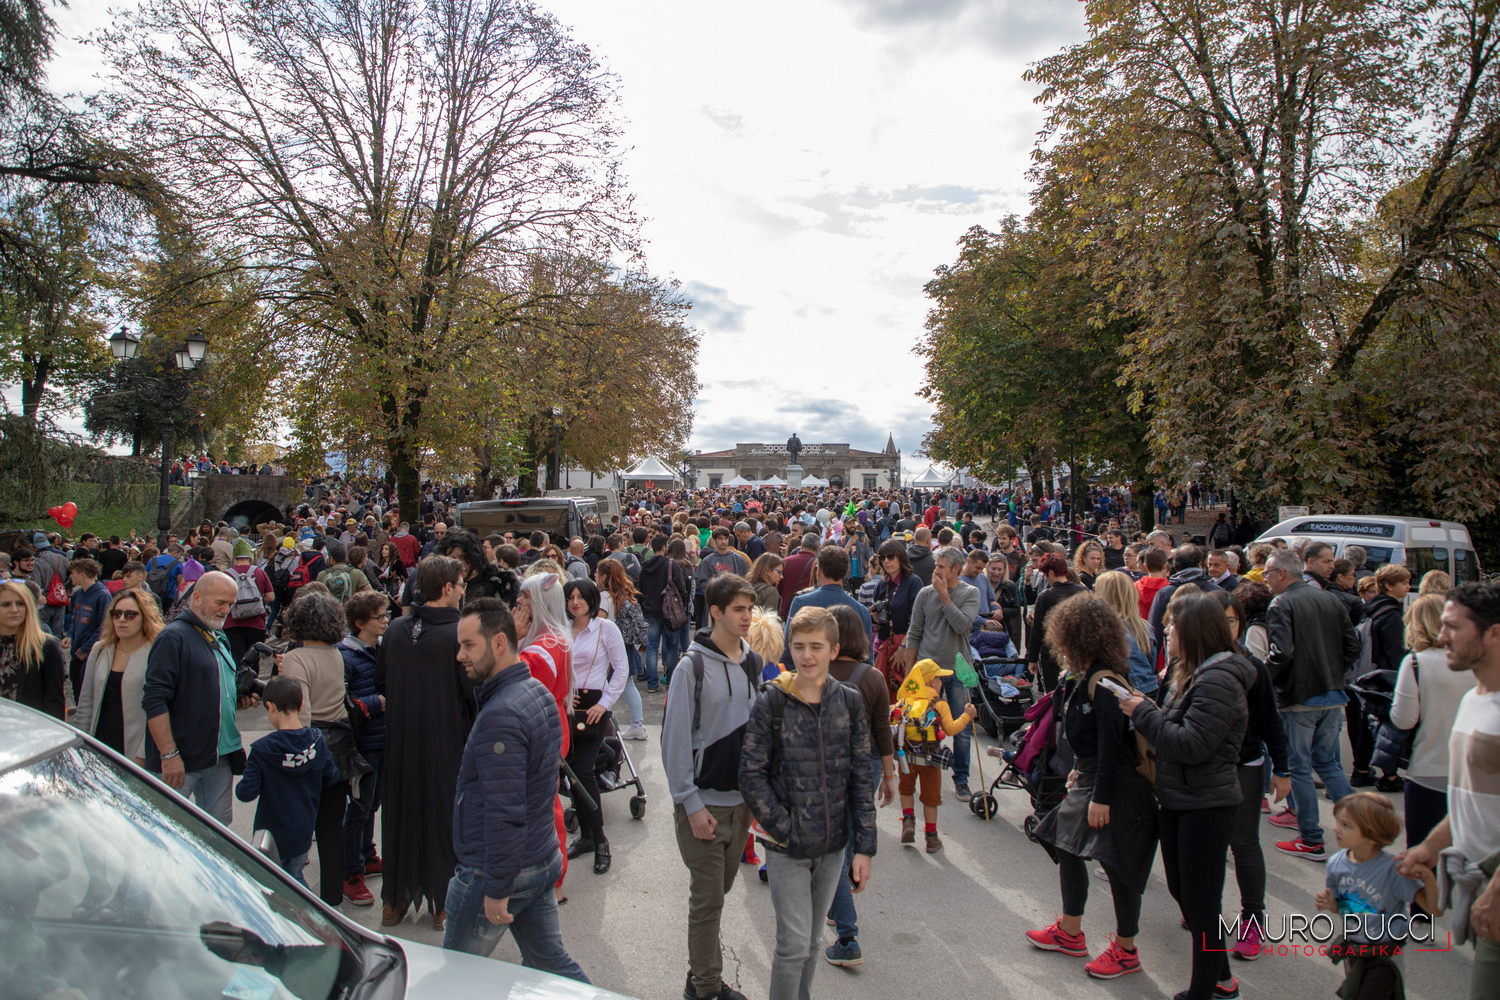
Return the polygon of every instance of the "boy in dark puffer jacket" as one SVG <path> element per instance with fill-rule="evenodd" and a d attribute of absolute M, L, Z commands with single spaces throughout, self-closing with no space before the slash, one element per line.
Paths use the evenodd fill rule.
<path fill-rule="evenodd" d="M 773 905 L 778 923 L 770 996 L 774 1000 L 807 997 L 822 944 L 823 920 L 837 888 L 848 838 L 853 835 L 856 849 L 850 867 L 851 888 L 858 894 L 867 882 L 876 845 L 874 796 L 875 786 L 868 721 L 861 695 L 828 676 L 829 665 L 838 655 L 838 624 L 829 609 L 812 607 L 801 609 L 790 624 L 789 637 L 795 669 L 768 682 L 750 714 L 740 761 L 740 789 L 763 832 Z"/>

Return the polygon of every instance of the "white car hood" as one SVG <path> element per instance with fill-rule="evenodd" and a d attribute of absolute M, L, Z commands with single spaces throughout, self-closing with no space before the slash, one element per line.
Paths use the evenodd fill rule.
<path fill-rule="evenodd" d="M 462 1000 L 469 997 L 484 997 L 488 1000 L 631 1000 L 623 994 L 494 959 L 481 957 L 405 940 L 389 938 L 406 956 L 406 996 L 412 1000 Z"/>

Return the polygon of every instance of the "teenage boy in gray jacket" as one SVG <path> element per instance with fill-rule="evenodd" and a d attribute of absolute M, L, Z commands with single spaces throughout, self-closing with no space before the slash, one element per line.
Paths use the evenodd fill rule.
<path fill-rule="evenodd" d="M 827 608 L 802 609 L 792 620 L 789 635 L 795 669 L 770 681 L 751 713 L 740 768 L 740 782 L 749 805 L 764 832 L 770 886 L 777 927 L 769 1000 L 812 1000 L 810 987 L 822 948 L 823 921 L 837 889 L 849 838 L 854 838 L 854 852 L 848 870 L 853 893 L 866 887 L 876 846 L 875 783 L 867 712 L 862 695 L 829 676 L 829 666 L 839 653 L 837 620 Z"/>
<path fill-rule="evenodd" d="M 672 674 L 661 739 L 664 769 L 673 801 L 677 844 L 690 876 L 688 924 L 689 976 L 683 993 L 685 1000 L 745 1000 L 745 996 L 721 980 L 723 963 L 720 940 L 720 919 L 725 896 L 735 881 L 750 822 L 750 813 L 739 790 L 739 762 L 746 725 L 764 664 L 746 643 L 756 595 L 751 584 L 739 574 L 721 573 L 708 581 L 704 596 L 711 627 L 699 632 Z"/>

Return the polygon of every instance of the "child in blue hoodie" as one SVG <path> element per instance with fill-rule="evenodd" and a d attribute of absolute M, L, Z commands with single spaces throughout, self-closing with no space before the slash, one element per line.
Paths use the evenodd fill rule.
<path fill-rule="evenodd" d="M 301 684 L 288 676 L 277 676 L 269 681 L 261 698 L 274 731 L 251 744 L 244 774 L 236 788 L 236 797 L 246 802 L 259 798 L 252 829 L 272 832 L 283 869 L 306 886 L 303 872 L 312 841 L 317 811 L 323 788 L 343 780 L 320 730 L 302 726 L 298 717 L 304 700 Z M 323 873 L 323 877 L 343 878 L 341 873 Z"/>

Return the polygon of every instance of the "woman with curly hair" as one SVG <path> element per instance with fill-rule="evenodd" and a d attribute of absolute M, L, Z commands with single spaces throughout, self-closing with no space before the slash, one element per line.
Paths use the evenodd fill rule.
<path fill-rule="evenodd" d="M 284 628 L 287 638 L 301 644 L 284 655 L 280 673 L 299 682 L 305 691 L 299 716 L 302 725 L 324 729 L 347 726 L 348 717 L 345 705 L 346 686 L 343 657 L 335 647 L 346 635 L 346 618 L 343 606 L 330 594 L 313 592 L 299 595 L 284 612 Z M 350 784 L 346 780 L 324 789 L 319 802 L 315 828 L 320 874 L 319 897 L 332 907 L 343 901 L 345 867 L 343 821 Z"/>
<path fill-rule="evenodd" d="M 642 698 L 633 680 L 646 674 L 640 649 L 647 639 L 647 623 L 639 601 L 639 595 L 623 563 L 617 560 L 607 559 L 598 564 L 595 574 L 595 582 L 600 592 L 600 609 L 608 620 L 614 622 L 620 631 L 630 670 L 624 685 L 623 699 L 629 718 L 629 724 L 621 729 L 622 739 L 645 740 L 647 735 L 644 723 Z"/>
<path fill-rule="evenodd" d="M 1168 660 L 1172 663 L 1168 695 L 1161 707 L 1135 695 L 1121 699 L 1118 706 L 1157 750 L 1162 854 L 1170 892 L 1179 904 L 1191 934 L 1192 968 L 1189 989 L 1176 994 L 1173 1000 L 1205 1000 L 1238 996 L 1238 985 L 1230 970 L 1220 920 L 1226 857 L 1243 795 L 1238 767 L 1249 718 L 1248 696 L 1257 679 L 1256 667 L 1239 650 L 1220 602 L 1210 593 L 1174 595 L 1166 635 Z"/>
<path fill-rule="evenodd" d="M 1073 567 L 1080 583 L 1089 590 L 1093 590 L 1095 582 L 1100 574 L 1105 571 L 1105 555 L 1103 547 L 1096 541 L 1088 540 L 1077 546 L 1073 555 Z"/>
<path fill-rule="evenodd" d="M 1085 857 L 1100 861 L 1108 877 L 1115 911 L 1115 938 L 1101 955 L 1084 966 L 1090 977 L 1112 979 L 1141 970 L 1136 944 L 1142 895 L 1154 860 L 1157 831 L 1156 803 L 1150 785 L 1138 770 L 1134 739 L 1115 695 L 1100 681 L 1106 677 L 1123 686 L 1128 672 L 1126 625 L 1108 602 L 1080 590 L 1052 608 L 1047 619 L 1047 642 L 1056 660 L 1068 667 L 1057 695 L 1065 737 L 1075 756 L 1075 768 L 1068 778 L 1069 793 L 1037 826 L 1036 837 L 1052 847 L 1059 871 L 1063 916 L 1047 928 L 1025 932 L 1031 946 L 1083 959 L 1089 954 L 1081 923 L 1089 891 Z M 1053 552 L 1046 559 L 1062 563 L 1061 556 Z"/>

